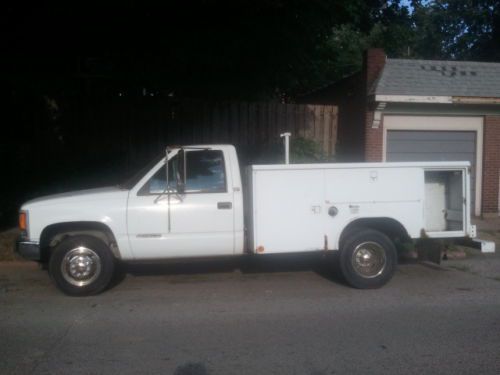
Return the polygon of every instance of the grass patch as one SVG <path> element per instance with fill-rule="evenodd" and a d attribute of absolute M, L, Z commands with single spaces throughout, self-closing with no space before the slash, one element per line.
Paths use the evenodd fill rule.
<path fill-rule="evenodd" d="M 12 229 L 7 231 L 0 233 L 0 261 L 10 261 L 18 259 L 16 256 L 14 251 L 15 247 L 15 242 L 19 232 L 17 229 Z"/>
<path fill-rule="evenodd" d="M 461 249 L 460 250 L 464 251 L 465 253 L 468 257 L 473 256 L 479 256 L 482 254 L 480 249 L 473 248 L 464 246 L 459 248 Z"/>

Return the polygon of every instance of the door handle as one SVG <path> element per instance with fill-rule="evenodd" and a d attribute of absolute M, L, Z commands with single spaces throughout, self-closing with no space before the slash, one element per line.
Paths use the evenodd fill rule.
<path fill-rule="evenodd" d="M 218 202 L 217 204 L 217 208 L 220 209 L 231 209 L 232 207 L 232 202 Z"/>

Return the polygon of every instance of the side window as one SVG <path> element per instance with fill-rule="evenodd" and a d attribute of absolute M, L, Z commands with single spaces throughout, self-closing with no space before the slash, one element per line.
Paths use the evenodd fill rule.
<path fill-rule="evenodd" d="M 219 150 L 196 150 L 194 151 L 186 150 L 186 184 L 185 189 L 186 193 L 213 193 L 226 192 L 226 177 L 223 153 Z M 147 182 L 139 191 L 137 195 L 152 195 L 161 194 L 166 191 L 166 169 L 163 165 Z M 169 160 L 169 183 L 171 191 L 175 191 L 177 178 L 179 178 L 181 174 L 178 155 Z"/>
<path fill-rule="evenodd" d="M 160 194 L 166 191 L 166 169 L 164 164 L 146 183 L 139 191 L 137 195 L 141 195 Z M 169 160 L 169 184 L 171 189 L 175 190 L 176 186 L 176 176 L 178 169 L 178 160 L 177 156 L 176 156 Z"/>
<path fill-rule="evenodd" d="M 197 192 L 211 193 L 226 192 L 226 177 L 223 153 L 219 150 L 205 150 L 189 151 L 186 152 L 186 192 L 196 193 Z"/>

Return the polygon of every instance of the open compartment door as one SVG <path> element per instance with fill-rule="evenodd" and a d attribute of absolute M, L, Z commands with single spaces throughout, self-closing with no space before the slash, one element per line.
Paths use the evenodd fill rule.
<path fill-rule="evenodd" d="M 466 193 L 465 176 L 466 170 L 460 169 L 456 170 L 425 170 L 425 200 L 424 211 L 425 229 L 427 233 L 432 232 L 450 232 L 450 237 L 455 234 L 462 235 L 465 233 L 466 225 L 465 221 L 466 199 Z"/>

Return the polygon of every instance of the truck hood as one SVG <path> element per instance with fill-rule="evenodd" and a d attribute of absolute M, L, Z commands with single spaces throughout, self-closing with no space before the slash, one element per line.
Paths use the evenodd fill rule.
<path fill-rule="evenodd" d="M 27 209 L 45 206 L 64 204 L 80 203 L 85 202 L 91 202 L 105 200 L 126 198 L 129 191 L 121 189 L 117 187 L 102 187 L 104 188 L 99 188 L 75 191 L 46 196 L 34 199 L 27 202 L 22 205 L 22 209 Z"/>

